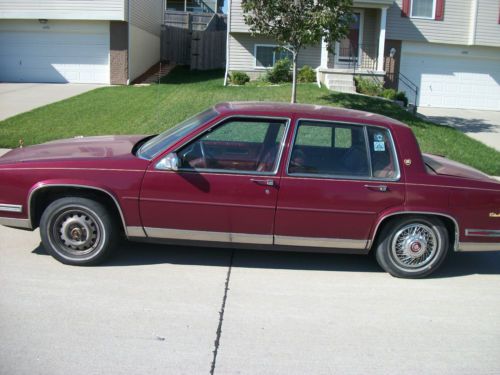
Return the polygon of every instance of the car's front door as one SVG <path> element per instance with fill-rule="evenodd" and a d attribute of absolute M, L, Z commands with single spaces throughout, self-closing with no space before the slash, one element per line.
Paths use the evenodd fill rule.
<path fill-rule="evenodd" d="M 237 118 L 233 117 L 219 123 L 174 151 L 179 159 L 177 171 L 162 170 L 154 163 L 145 174 L 140 201 L 142 222 L 148 237 L 170 239 L 221 242 L 262 244 L 270 245 L 273 241 L 274 219 L 279 181 L 278 166 L 284 145 L 284 141 L 290 120 L 277 118 Z"/>
<path fill-rule="evenodd" d="M 387 208 L 404 205 L 404 185 L 401 181 L 397 159 L 391 135 L 386 128 L 330 122 L 302 120 L 297 124 L 285 174 L 282 179 L 277 207 L 275 230 L 275 244 L 280 245 L 337 248 L 365 249 L 371 228 L 378 214 Z"/>

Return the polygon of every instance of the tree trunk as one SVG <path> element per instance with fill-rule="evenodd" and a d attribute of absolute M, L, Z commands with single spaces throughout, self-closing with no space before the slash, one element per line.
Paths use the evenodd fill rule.
<path fill-rule="evenodd" d="M 297 52 L 293 52 L 293 62 L 292 87 L 292 91 L 291 104 L 296 103 L 297 87 Z"/>

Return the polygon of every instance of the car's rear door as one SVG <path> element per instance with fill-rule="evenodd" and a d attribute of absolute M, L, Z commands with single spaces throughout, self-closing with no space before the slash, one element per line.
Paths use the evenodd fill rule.
<path fill-rule="evenodd" d="M 366 247 L 371 228 L 379 213 L 391 207 L 404 205 L 404 185 L 401 180 L 397 158 L 392 138 L 388 129 L 362 125 L 310 120 L 299 120 L 296 125 L 287 163 L 281 183 L 275 223 L 275 245 L 310 247 L 343 248 L 363 251 Z"/>
<path fill-rule="evenodd" d="M 180 167 L 178 171 L 158 170 L 153 163 L 144 178 L 140 201 L 141 214 L 144 227 L 148 237 L 170 239 L 257 244 L 271 245 L 273 241 L 274 219 L 278 190 L 279 177 L 277 172 L 290 120 L 283 118 L 262 118 L 232 117 L 221 122 L 175 150 L 180 160 Z"/>

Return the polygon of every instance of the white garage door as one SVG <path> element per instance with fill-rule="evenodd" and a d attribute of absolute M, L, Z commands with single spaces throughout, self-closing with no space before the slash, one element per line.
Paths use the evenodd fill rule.
<path fill-rule="evenodd" d="M 496 110 L 500 110 L 500 54 L 492 50 L 466 47 L 448 47 L 438 51 L 432 46 L 426 46 L 404 43 L 401 61 L 401 72 L 420 87 L 418 106 L 450 108 Z M 400 90 L 410 92 L 404 85 L 400 83 Z"/>
<path fill-rule="evenodd" d="M 37 20 L 13 21 L 8 21 L 0 21 L 0 81 L 9 82 L 102 83 L 108 84 L 110 80 L 109 57 L 109 22 L 56 21 L 50 20 L 44 24 Z"/>

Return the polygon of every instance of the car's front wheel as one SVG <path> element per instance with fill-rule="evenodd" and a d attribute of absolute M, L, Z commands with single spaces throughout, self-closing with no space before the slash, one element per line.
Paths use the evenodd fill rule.
<path fill-rule="evenodd" d="M 436 270 L 443 262 L 447 254 L 449 246 L 448 232 L 442 221 L 436 218 L 413 216 L 402 219 L 394 219 L 386 224 L 380 235 L 378 245 L 376 249 L 376 258 L 380 266 L 386 271 L 395 277 L 418 278 L 427 276 Z"/>
<path fill-rule="evenodd" d="M 84 266 L 99 264 L 110 254 L 116 242 L 118 233 L 114 220 L 105 206 L 100 203 L 90 199 L 78 197 L 65 197 L 52 202 L 43 212 L 40 222 L 40 232 L 43 246 L 53 257 L 65 264 Z"/>

